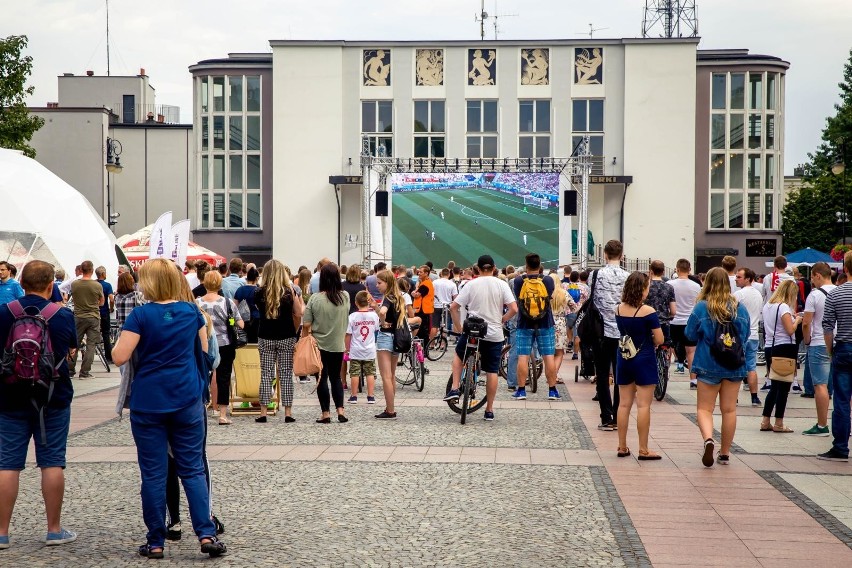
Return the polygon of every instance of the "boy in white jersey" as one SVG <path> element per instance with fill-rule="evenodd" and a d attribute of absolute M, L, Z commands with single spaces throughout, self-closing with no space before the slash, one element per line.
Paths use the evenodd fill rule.
<path fill-rule="evenodd" d="M 367 388 L 367 404 L 375 404 L 374 389 L 375 385 L 376 333 L 379 327 L 379 319 L 375 311 L 369 308 L 369 293 L 362 290 L 356 294 L 355 303 L 358 310 L 349 315 L 347 331 L 345 338 L 346 352 L 349 356 L 350 366 L 351 395 L 347 401 L 351 404 L 357 404 L 361 372 L 366 378 Z"/>

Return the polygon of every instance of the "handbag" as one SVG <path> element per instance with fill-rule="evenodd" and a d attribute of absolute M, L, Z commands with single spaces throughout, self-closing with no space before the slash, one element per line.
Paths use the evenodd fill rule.
<path fill-rule="evenodd" d="M 604 339 L 604 322 L 601 314 L 594 302 L 595 295 L 594 293 L 598 283 L 599 271 L 595 270 L 592 276 L 593 281 L 589 297 L 580 310 L 576 319 L 577 333 L 581 340 L 590 343 L 598 343 Z"/>
<path fill-rule="evenodd" d="M 298 333 L 298 331 L 302 325 L 302 317 L 296 314 L 295 290 L 290 289 L 290 294 L 292 307 L 291 308 L 291 315 L 294 327 L 294 328 Z"/>
<path fill-rule="evenodd" d="M 309 334 L 302 337 L 295 345 L 293 357 L 293 374 L 300 377 L 318 374 L 322 369 L 322 364 L 319 349 L 316 341 L 313 335 Z"/>
<path fill-rule="evenodd" d="M 227 313 L 227 332 L 230 344 L 237 348 L 245 346 L 248 342 L 247 335 L 245 330 L 236 326 L 232 308 L 232 301 L 225 297 L 225 301 Z"/>
<path fill-rule="evenodd" d="M 407 318 L 403 316 L 401 324 L 394 329 L 393 336 L 393 349 L 395 353 L 406 353 L 411 350 L 412 340 L 412 335 L 408 323 Z"/>
<path fill-rule="evenodd" d="M 779 345 L 775 346 L 775 334 L 773 334 L 773 340 L 770 349 L 771 360 L 769 378 L 775 380 L 782 382 L 793 382 L 794 375 L 796 370 L 797 362 L 798 348 L 795 343 Z M 776 314 L 774 331 L 777 331 L 777 326 L 780 309 L 779 303 Z"/>
<path fill-rule="evenodd" d="M 632 337 L 626 334 L 620 336 L 618 349 L 622 359 L 629 360 L 635 357 L 641 350 L 644 347 L 647 337 L 643 341 L 639 348 L 635 347 Z M 641 308 L 641 305 L 634 313 L 632 317 L 635 318 Z M 615 312 L 616 318 L 616 323 L 618 324 L 618 309 L 617 307 Z M 621 333 L 621 326 L 618 325 L 619 331 Z"/>

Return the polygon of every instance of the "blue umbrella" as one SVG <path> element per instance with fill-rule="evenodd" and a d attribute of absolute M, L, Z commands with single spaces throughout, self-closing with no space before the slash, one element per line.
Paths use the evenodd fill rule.
<path fill-rule="evenodd" d="M 836 261 L 828 254 L 808 247 L 807 248 L 796 251 L 787 255 L 786 256 L 788 262 L 792 263 L 812 265 L 817 262 L 821 262 L 832 263 Z"/>

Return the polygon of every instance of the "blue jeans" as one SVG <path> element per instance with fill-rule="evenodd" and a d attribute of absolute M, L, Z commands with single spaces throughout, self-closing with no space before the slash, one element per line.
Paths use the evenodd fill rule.
<path fill-rule="evenodd" d="M 0 412 L 0 470 L 15 470 L 19 471 L 24 469 L 30 440 L 34 441 L 37 468 L 66 467 L 66 449 L 71 415 L 70 406 L 63 408 L 45 408 L 44 413 L 46 443 L 43 443 L 39 414 L 33 407 L 25 408 L 20 410 Z"/>
<path fill-rule="evenodd" d="M 850 419 L 850 400 L 852 396 L 852 342 L 837 342 L 833 357 L 832 380 L 835 391 L 831 430 L 833 435 L 833 450 L 847 457 L 849 453 Z"/>
<path fill-rule="evenodd" d="M 517 387 L 517 365 L 518 359 L 517 336 L 516 322 L 514 319 L 507 322 L 507 326 L 510 331 L 509 338 L 510 346 L 511 346 L 508 354 L 507 383 L 509 387 Z"/>
<path fill-rule="evenodd" d="M 199 539 L 215 537 L 215 527 L 210 514 L 210 496 L 204 465 L 204 454 L 206 419 L 203 404 L 200 399 L 195 403 L 177 411 L 164 413 L 130 412 L 132 434 L 136 445 L 142 483 L 141 492 L 143 518 L 148 530 L 146 543 L 152 547 L 163 547 L 166 534 L 166 484 L 168 468 L 168 450 L 171 446 L 178 475 L 182 481 L 187 499 L 194 531 Z"/>
<path fill-rule="evenodd" d="M 811 355 L 810 353 L 811 347 L 808 347 L 808 353 L 805 359 L 803 375 L 803 381 L 802 386 L 804 394 L 812 396 L 814 395 L 813 378 L 811 374 Z"/>

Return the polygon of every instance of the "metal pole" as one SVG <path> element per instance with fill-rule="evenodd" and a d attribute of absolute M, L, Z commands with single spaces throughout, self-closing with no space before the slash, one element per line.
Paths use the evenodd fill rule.
<path fill-rule="evenodd" d="M 588 261 L 588 205 L 590 166 L 589 136 L 587 135 L 583 137 L 582 146 L 579 153 L 579 158 L 578 162 L 581 169 L 582 183 L 582 188 L 581 192 L 582 202 L 579 220 L 578 235 L 578 256 L 580 259 L 580 265 L 582 270 L 586 270 Z"/>
<path fill-rule="evenodd" d="M 362 183 L 363 199 L 361 231 L 362 233 L 361 243 L 363 267 L 369 270 L 371 266 L 370 261 L 371 238 L 370 233 L 370 207 L 371 185 L 372 157 L 370 150 L 370 142 L 369 137 L 363 135 L 362 140 L 361 160 L 362 172 Z"/>

